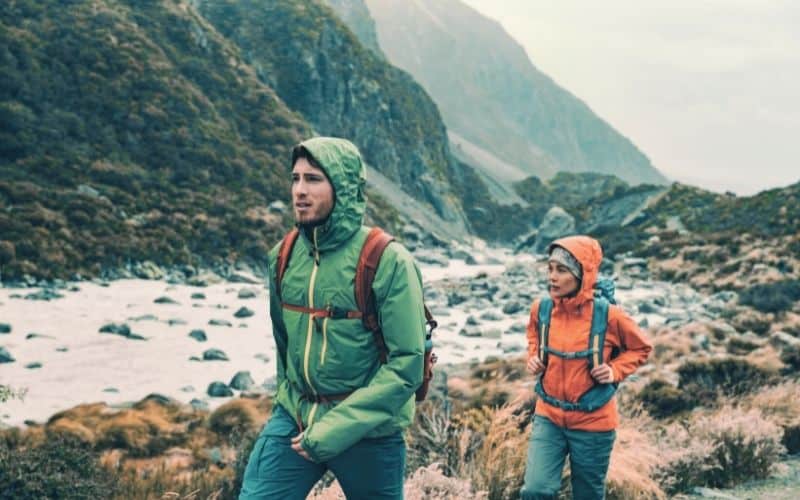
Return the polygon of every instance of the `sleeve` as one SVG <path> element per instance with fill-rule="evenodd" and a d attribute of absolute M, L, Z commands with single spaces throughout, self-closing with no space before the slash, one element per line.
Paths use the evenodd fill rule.
<path fill-rule="evenodd" d="M 528 354 L 527 359 L 530 359 L 536 355 L 539 347 L 538 322 L 538 315 L 540 299 L 536 299 L 532 304 L 530 312 L 530 316 L 527 328 Z"/>
<path fill-rule="evenodd" d="M 276 347 L 276 383 L 277 387 L 281 387 L 286 377 L 286 358 L 288 338 L 285 325 L 283 319 L 281 306 L 276 287 L 276 276 L 274 272 L 277 262 L 277 256 L 270 258 L 268 264 L 269 302 L 269 310 L 271 321 L 273 335 Z"/>
<path fill-rule="evenodd" d="M 613 369 L 615 382 L 621 382 L 647 361 L 652 349 L 652 345 L 633 319 L 618 306 L 611 306 L 609 313 L 609 329 L 616 334 L 620 344 L 621 353 L 607 364 Z"/>
<path fill-rule="evenodd" d="M 368 385 L 357 390 L 323 416 L 308 429 L 303 440 L 303 446 L 316 461 L 324 462 L 337 455 L 360 440 L 371 431 L 393 419 L 410 400 L 422 381 L 424 353 L 425 322 L 421 274 L 407 250 L 393 243 L 387 249 L 382 258 L 373 286 L 378 304 L 379 318 L 388 352 L 387 362 L 381 366 Z"/>

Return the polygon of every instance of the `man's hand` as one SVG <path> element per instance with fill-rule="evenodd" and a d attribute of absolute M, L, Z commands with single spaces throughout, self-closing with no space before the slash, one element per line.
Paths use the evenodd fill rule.
<path fill-rule="evenodd" d="M 605 363 L 595 367 L 590 371 L 591 375 L 597 382 L 605 384 L 614 382 L 613 370 L 611 366 Z"/>
<path fill-rule="evenodd" d="M 528 372 L 532 375 L 536 375 L 544 370 L 545 366 L 539 358 L 538 356 L 533 356 L 528 360 L 527 364 L 527 368 Z"/>
<path fill-rule="evenodd" d="M 292 438 L 291 443 L 292 441 L 291 448 L 304 458 L 309 461 L 313 461 L 306 451 L 302 447 L 301 443 L 304 433 L 301 433 L 296 436 Z"/>

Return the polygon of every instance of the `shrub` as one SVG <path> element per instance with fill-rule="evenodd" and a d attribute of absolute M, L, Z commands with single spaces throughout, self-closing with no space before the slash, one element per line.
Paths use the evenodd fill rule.
<path fill-rule="evenodd" d="M 678 388 L 699 403 L 714 401 L 719 393 L 728 396 L 733 396 L 745 394 L 774 380 L 775 374 L 762 368 L 756 366 L 743 359 L 733 358 L 713 359 L 705 361 L 690 361 L 684 364 L 678 369 L 679 381 Z"/>
<path fill-rule="evenodd" d="M 683 390 L 677 388 L 664 380 L 656 379 L 647 384 L 639 394 L 639 398 L 643 403 L 648 412 L 654 417 L 659 418 L 665 418 L 692 408 L 697 404 L 694 398 Z"/>
<path fill-rule="evenodd" d="M 656 468 L 655 476 L 665 490 L 671 494 L 688 491 L 695 486 L 730 487 L 748 480 L 766 478 L 785 450 L 781 443 L 782 432 L 779 426 L 766 418 L 756 409 L 745 411 L 728 406 L 710 415 L 701 415 L 686 425 L 674 424 L 666 429 L 659 448 L 663 451 L 663 463 Z"/>
<path fill-rule="evenodd" d="M 211 430 L 222 436 L 230 435 L 235 432 L 241 433 L 258 431 L 264 423 L 267 415 L 263 410 L 259 409 L 258 401 L 245 398 L 238 398 L 230 401 L 222 405 L 209 416 L 208 423 Z"/>
<path fill-rule="evenodd" d="M 4 498 L 13 498 L 17 500 L 33 499 L 80 498 L 108 498 L 114 495 L 117 488 L 113 475 L 98 463 L 98 456 L 89 445 L 69 435 L 58 435 L 37 446 L 12 450 L 0 440 L 0 490 Z"/>
<path fill-rule="evenodd" d="M 791 310 L 794 305 L 800 298 L 800 280 L 794 279 L 772 283 L 756 285 L 744 290 L 739 293 L 739 303 L 751 306 L 760 311 L 776 313 Z"/>

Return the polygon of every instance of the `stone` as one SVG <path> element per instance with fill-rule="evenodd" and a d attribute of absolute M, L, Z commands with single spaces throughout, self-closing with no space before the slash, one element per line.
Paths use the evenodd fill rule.
<path fill-rule="evenodd" d="M 119 391 L 117 388 L 113 387 L 106 387 L 108 388 L 104 388 L 102 392 L 109 393 L 119 393 Z"/>
<path fill-rule="evenodd" d="M 207 390 L 207 394 L 211 397 L 230 397 L 234 395 L 233 391 L 225 384 L 219 381 L 214 381 L 208 386 Z"/>
<path fill-rule="evenodd" d="M 16 361 L 14 357 L 11 354 L 6 348 L 0 347 L 0 363 L 10 363 Z"/>
<path fill-rule="evenodd" d="M 55 349 L 58 352 L 68 352 L 69 349 L 66 347 L 59 347 Z"/>
<path fill-rule="evenodd" d="M 238 299 L 247 299 L 256 298 L 257 296 L 257 291 L 248 288 L 244 288 L 240 290 L 239 291 L 237 295 Z"/>
<path fill-rule="evenodd" d="M 523 334 L 527 332 L 527 325 L 524 323 L 514 323 L 509 329 L 509 333 L 514 334 Z"/>
<path fill-rule="evenodd" d="M 172 318 L 166 321 L 169 326 L 183 325 L 187 325 L 187 321 L 184 320 L 179 318 Z"/>
<path fill-rule="evenodd" d="M 512 301 L 507 303 L 503 306 L 502 311 L 504 314 L 511 315 L 518 313 L 524 309 L 524 306 L 520 302 L 516 301 Z"/>
<path fill-rule="evenodd" d="M 479 325 L 480 323 L 475 317 L 470 315 L 466 320 L 466 325 L 475 326 Z"/>
<path fill-rule="evenodd" d="M 49 301 L 54 299 L 63 298 L 63 295 L 49 288 L 45 288 L 38 292 L 27 294 L 24 297 L 25 300 L 36 300 Z"/>
<path fill-rule="evenodd" d="M 253 357 L 256 359 L 258 359 L 266 363 L 267 363 L 272 359 L 266 354 L 262 353 L 258 353 Z"/>
<path fill-rule="evenodd" d="M 638 305 L 638 309 L 639 313 L 644 314 L 655 314 L 659 312 L 658 308 L 652 304 L 648 302 L 643 302 Z"/>
<path fill-rule="evenodd" d="M 249 390 L 255 386 L 255 382 L 252 377 L 249 371 L 238 371 L 234 376 L 229 384 L 230 388 L 242 391 Z"/>
<path fill-rule="evenodd" d="M 414 254 L 414 258 L 421 263 L 443 267 L 447 267 L 449 264 L 449 260 L 443 255 L 437 252 L 434 252 L 430 250 L 419 250 Z"/>
<path fill-rule="evenodd" d="M 250 309 L 246 307 L 242 307 L 234 313 L 234 317 L 239 318 L 245 318 L 253 316 L 256 313 Z"/>
<path fill-rule="evenodd" d="M 553 206 L 548 210 L 539 226 L 534 249 L 535 252 L 545 252 L 546 246 L 554 240 L 575 233 L 575 219 L 561 207 L 557 206 Z"/>
<path fill-rule="evenodd" d="M 199 342 L 203 342 L 207 341 L 207 336 L 205 332 L 201 329 L 193 329 L 189 334 L 190 337 L 198 341 Z"/>
<path fill-rule="evenodd" d="M 153 280 L 158 280 L 163 278 L 165 273 L 158 265 L 151 261 L 146 261 L 137 263 L 133 266 L 132 271 L 135 276 L 142 279 Z"/>
<path fill-rule="evenodd" d="M 466 326 L 459 331 L 459 335 L 470 337 L 482 337 L 482 331 L 479 327 L 475 326 Z"/>
<path fill-rule="evenodd" d="M 448 294 L 447 298 L 448 302 L 448 307 L 450 307 L 461 304 L 468 300 L 469 297 L 457 291 L 453 291 Z"/>
<path fill-rule="evenodd" d="M 150 314 L 146 314 L 140 316 L 128 318 L 128 320 L 137 322 L 142 321 L 156 321 L 159 319 L 154 315 Z"/>
<path fill-rule="evenodd" d="M 493 339 L 498 339 L 502 337 L 502 332 L 500 329 L 496 328 L 491 328 L 493 329 L 488 329 L 483 331 L 482 337 L 484 338 Z"/>
<path fill-rule="evenodd" d="M 231 322 L 226 320 L 220 319 L 211 319 L 208 324 L 212 326 L 220 326 L 231 327 L 233 326 Z"/>
<path fill-rule="evenodd" d="M 213 348 L 207 350 L 203 352 L 203 361 L 230 361 L 225 352 L 219 349 Z"/>
<path fill-rule="evenodd" d="M 26 340 L 37 339 L 35 338 L 50 339 L 55 339 L 55 337 L 49 335 L 45 335 L 36 333 L 30 333 L 25 336 Z"/>
<path fill-rule="evenodd" d="M 488 311 L 486 312 L 480 316 L 480 319 L 487 321 L 498 321 L 504 318 L 501 315 L 494 311 Z"/>
<path fill-rule="evenodd" d="M 131 331 L 128 325 L 124 323 L 120 324 L 110 323 L 102 326 L 99 330 L 100 333 L 108 333 L 115 334 L 127 337 L 131 335 Z"/>
<path fill-rule="evenodd" d="M 195 391 L 195 390 L 194 386 L 190 385 L 186 385 L 188 386 L 184 386 L 179 389 L 181 392 L 185 392 L 190 393 Z"/>
<path fill-rule="evenodd" d="M 33 362 L 25 365 L 25 368 L 28 369 L 38 369 L 42 367 L 43 366 L 41 362 Z"/>
<path fill-rule="evenodd" d="M 8 334 L 12 331 L 12 327 L 10 324 L 6 323 L 0 323 L 0 334 Z"/>
<path fill-rule="evenodd" d="M 196 293 L 192 293 L 190 298 L 193 300 L 202 300 L 206 299 L 206 295 L 204 293 L 200 292 L 194 292 Z"/>
<path fill-rule="evenodd" d="M 205 411 L 203 412 L 209 411 L 209 407 L 208 403 L 197 398 L 193 398 L 189 403 L 192 408 L 197 411 Z M 209 387 L 209 391 L 212 389 Z"/>
<path fill-rule="evenodd" d="M 271 202 L 268 206 L 268 212 L 276 214 L 283 214 L 286 212 L 287 208 L 286 204 L 280 200 L 276 200 Z"/>
<path fill-rule="evenodd" d="M 163 296 L 156 298 L 153 303 L 160 304 L 179 304 L 178 302 L 171 298 L 167 296 Z"/>

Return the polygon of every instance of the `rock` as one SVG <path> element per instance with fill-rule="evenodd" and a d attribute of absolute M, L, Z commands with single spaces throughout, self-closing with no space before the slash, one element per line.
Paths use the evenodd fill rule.
<path fill-rule="evenodd" d="M 645 317 L 638 322 L 638 326 L 641 328 L 648 328 L 649 326 L 649 322 L 647 318 Z"/>
<path fill-rule="evenodd" d="M 275 200 L 268 205 L 268 212 L 276 214 L 284 214 L 287 208 L 286 204 L 280 200 Z"/>
<path fill-rule="evenodd" d="M 95 189 L 89 185 L 85 184 L 80 184 L 77 188 L 77 193 L 93 198 L 98 198 L 101 196 L 99 191 Z"/>
<path fill-rule="evenodd" d="M 708 336 L 704 334 L 695 336 L 692 340 L 692 345 L 695 350 L 701 350 L 708 351 L 710 348 L 710 341 Z"/>
<path fill-rule="evenodd" d="M 27 294 L 24 297 L 25 300 L 36 300 L 49 301 L 54 299 L 63 298 L 63 295 L 51 289 L 43 289 L 38 292 Z"/>
<path fill-rule="evenodd" d="M 135 322 L 144 321 L 156 321 L 159 319 L 154 315 L 150 314 L 146 314 L 141 316 L 128 318 L 128 320 L 135 321 Z"/>
<path fill-rule="evenodd" d="M 475 317 L 470 315 L 466 320 L 466 325 L 475 326 L 479 325 L 480 323 Z"/>
<path fill-rule="evenodd" d="M 434 317 L 446 317 L 451 315 L 451 310 L 445 307 L 434 307 L 430 309 L 431 313 Z"/>
<path fill-rule="evenodd" d="M 575 233 L 575 219 L 561 207 L 557 206 L 553 206 L 548 210 L 539 226 L 534 251 L 539 252 L 545 252 L 546 246 L 554 240 L 558 238 Z"/>
<path fill-rule="evenodd" d="M 131 335 L 131 331 L 128 325 L 124 323 L 120 324 L 110 323 L 102 326 L 99 330 L 100 333 L 108 333 L 115 334 L 127 337 Z"/>
<path fill-rule="evenodd" d="M 442 267 L 448 267 L 449 261 L 445 256 L 440 254 L 440 253 L 429 250 L 419 250 L 414 254 L 414 258 L 421 263 L 425 264 L 434 265 Z"/>
<path fill-rule="evenodd" d="M 38 362 L 31 362 L 33 363 L 26 364 L 25 367 L 27 369 L 38 369 L 42 367 L 42 363 Z"/>
<path fill-rule="evenodd" d="M 179 304 L 178 302 L 171 298 L 167 296 L 163 296 L 156 298 L 153 303 L 160 304 Z"/>
<path fill-rule="evenodd" d="M 516 301 L 512 301 L 505 304 L 502 309 L 502 313 L 509 315 L 515 314 L 523 310 L 524 306 L 520 302 Z"/>
<path fill-rule="evenodd" d="M 2 347 L 0 347 L 0 363 L 10 363 L 16 361 L 9 351 Z"/>
<path fill-rule="evenodd" d="M 735 496 L 728 494 L 716 489 L 705 487 L 699 487 L 694 487 L 692 492 L 697 495 L 703 498 L 712 498 L 722 500 L 740 500 L 740 497 Z"/>
<path fill-rule="evenodd" d="M 470 337 L 482 337 L 482 331 L 479 327 L 475 326 L 466 326 L 459 331 L 459 335 Z"/>
<path fill-rule="evenodd" d="M 209 385 L 207 390 L 207 394 L 212 397 L 230 397 L 234 395 L 233 391 L 225 384 L 219 381 L 215 381 Z"/>
<path fill-rule="evenodd" d="M 514 334 L 523 334 L 527 332 L 527 325 L 524 323 L 514 323 L 509 329 L 509 333 Z"/>
<path fill-rule="evenodd" d="M 638 309 L 639 313 L 644 314 L 655 314 L 659 312 L 659 309 L 654 305 L 648 302 L 643 302 L 638 305 Z"/>
<path fill-rule="evenodd" d="M 483 331 L 482 337 L 484 338 L 493 339 L 500 339 L 502 336 L 502 332 L 501 330 L 497 328 L 492 328 L 494 329 L 488 329 Z"/>
<path fill-rule="evenodd" d="M 227 355 L 221 350 L 214 348 L 204 351 L 203 356 L 203 361 L 229 361 Z"/>
<path fill-rule="evenodd" d="M 469 297 L 460 292 L 456 291 L 453 291 L 448 294 L 447 298 L 448 302 L 448 307 L 450 307 L 461 304 L 468 300 Z"/>
<path fill-rule="evenodd" d="M 238 371 L 234 376 L 229 384 L 231 388 L 242 391 L 248 390 L 254 387 L 255 383 L 249 371 Z"/>
<path fill-rule="evenodd" d="M 515 344 L 509 343 L 502 342 L 498 343 L 498 348 L 500 348 L 504 354 L 508 354 L 520 352 L 524 351 L 524 347 L 518 344 L 514 343 Z"/>
<path fill-rule="evenodd" d="M 188 386 L 184 386 L 179 389 L 181 392 L 185 392 L 190 393 L 195 391 L 195 390 L 194 386 L 190 385 L 186 385 Z"/>
<path fill-rule="evenodd" d="M 55 349 L 58 352 L 68 352 L 69 349 L 66 347 L 59 347 Z"/>
<path fill-rule="evenodd" d="M 26 340 L 37 339 L 35 338 L 50 339 L 55 339 L 55 337 L 49 335 L 45 335 L 36 333 L 30 333 L 25 336 Z"/>
<path fill-rule="evenodd" d="M 6 323 L 0 323 L 0 334 L 8 334 L 12 331 L 12 327 L 10 324 Z"/>
<path fill-rule="evenodd" d="M 486 312 L 480 316 L 480 319 L 487 321 L 498 321 L 504 318 L 501 315 L 494 311 L 488 311 Z"/>
<path fill-rule="evenodd" d="M 256 313 L 250 309 L 246 307 L 242 307 L 233 314 L 237 318 L 245 318 L 253 316 Z"/>
<path fill-rule="evenodd" d="M 207 341 L 207 337 L 205 332 L 201 329 L 193 329 L 189 334 L 190 337 L 198 341 L 199 342 L 203 342 Z"/>
<path fill-rule="evenodd" d="M 193 300 L 202 300 L 206 299 L 206 295 L 204 293 L 200 292 L 194 292 L 196 293 L 192 293 L 190 298 Z"/>
<path fill-rule="evenodd" d="M 257 296 L 257 291 L 248 288 L 244 288 L 240 290 L 239 291 L 237 295 L 238 299 L 247 299 L 256 298 Z"/>
<path fill-rule="evenodd" d="M 417 227 L 410 224 L 405 224 L 401 230 L 401 234 L 403 241 L 414 241 L 414 242 L 422 240 L 422 235 L 421 230 Z"/>
<path fill-rule="evenodd" d="M 261 387 L 268 392 L 271 393 L 275 392 L 277 389 L 277 383 L 275 377 L 268 377 L 261 385 Z"/>
<path fill-rule="evenodd" d="M 172 318 L 166 321 L 169 326 L 183 325 L 185 325 L 188 323 L 184 320 L 179 318 Z"/>
<path fill-rule="evenodd" d="M 232 323 L 226 320 L 220 319 L 211 319 L 208 324 L 214 326 L 218 326 L 233 327 Z"/>
<path fill-rule="evenodd" d="M 612 275 L 614 272 L 614 261 L 610 259 L 604 257 L 601 262 L 600 268 L 599 270 L 601 274 Z"/>
<path fill-rule="evenodd" d="M 253 356 L 255 357 L 253 358 L 258 359 L 266 363 L 267 363 L 272 359 L 266 354 L 263 353 L 259 353 Z"/>
<path fill-rule="evenodd" d="M 466 250 L 462 248 L 459 248 L 450 250 L 450 258 L 455 259 L 462 260 L 468 265 L 478 265 L 478 262 L 474 256 Z"/>
<path fill-rule="evenodd" d="M 137 263 L 133 266 L 132 271 L 135 276 L 142 279 L 153 280 L 158 280 L 163 278 L 165 273 L 158 265 L 151 261 L 146 261 Z"/>
<path fill-rule="evenodd" d="M 108 388 L 104 388 L 102 392 L 109 393 L 119 393 L 119 391 L 117 388 L 113 387 L 106 387 Z"/>
<path fill-rule="evenodd" d="M 197 411 L 205 411 L 203 412 L 209 411 L 209 406 L 207 402 L 200 400 L 194 397 L 189 403 L 192 408 Z M 211 386 L 209 386 L 209 391 L 211 390 Z"/>

